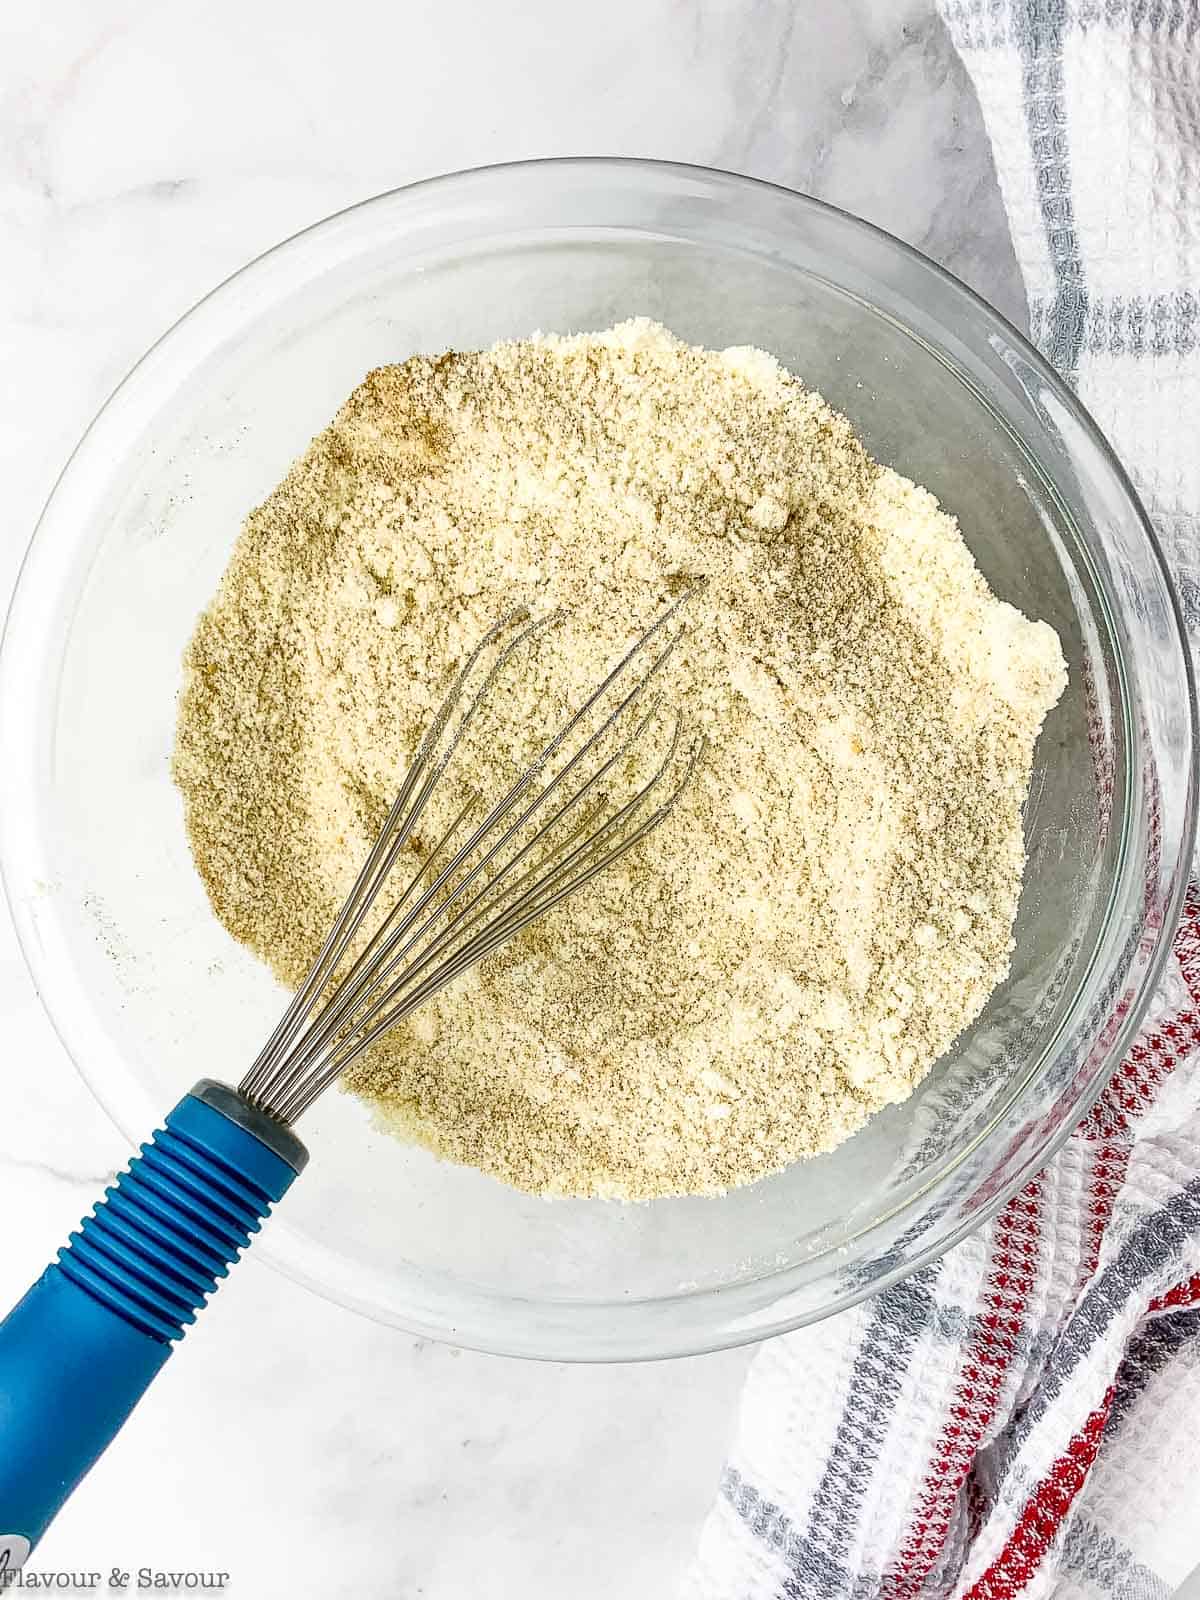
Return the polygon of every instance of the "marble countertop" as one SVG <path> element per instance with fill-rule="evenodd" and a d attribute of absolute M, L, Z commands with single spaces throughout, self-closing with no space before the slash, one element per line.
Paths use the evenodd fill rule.
<path fill-rule="evenodd" d="M 0 605 L 6 605 L 28 535 L 60 464 L 101 401 L 145 347 L 196 298 L 256 253 L 311 221 L 370 194 L 440 171 L 520 157 L 580 153 L 646 154 L 737 169 L 825 196 L 914 242 L 1023 323 L 1023 299 L 976 101 L 926 0 L 611 0 L 585 10 L 551 0 L 412 0 L 396 7 L 365 0 L 148 5 L 142 0 L 68 1 L 48 9 L 8 6 L 0 20 L 0 211 L 5 268 L 0 277 L 0 474 L 6 500 L 0 543 Z M 55 1523 L 35 1562 L 47 1570 L 155 1567 L 231 1573 L 226 1593 L 252 1600 L 363 1597 L 657 1600 L 672 1593 L 714 1486 L 748 1352 L 644 1366 L 575 1368 L 482 1357 L 420 1342 L 337 1310 L 250 1261 L 213 1304 L 103 1462 Z M 0 1076 L 0 1304 L 7 1306 L 42 1266 L 128 1150 L 79 1080 L 39 1006 L 6 915 L 0 910 L 0 1016 L 7 1068 Z"/>

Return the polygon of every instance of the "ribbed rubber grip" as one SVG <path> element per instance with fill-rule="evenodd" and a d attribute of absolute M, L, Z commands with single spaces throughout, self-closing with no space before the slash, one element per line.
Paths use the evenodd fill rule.
<path fill-rule="evenodd" d="M 166 1127 L 144 1146 L 31 1289 L 0 1324 L 0 1547 L 10 1570 L 29 1553 L 60 1506 L 115 1434 L 197 1312 L 304 1164 L 306 1152 L 294 1134 L 246 1102 L 231 1088 L 204 1079 L 166 1118 Z"/>
<path fill-rule="evenodd" d="M 60 1266 L 73 1281 L 146 1333 L 160 1340 L 178 1339 L 269 1212 L 274 1195 L 211 1153 L 168 1118 L 168 1126 L 140 1148 L 140 1153 L 57 1255 Z"/>

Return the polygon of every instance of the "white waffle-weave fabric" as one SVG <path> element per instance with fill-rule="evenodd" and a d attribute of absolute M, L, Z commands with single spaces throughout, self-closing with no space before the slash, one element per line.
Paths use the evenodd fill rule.
<path fill-rule="evenodd" d="M 1164 1600 L 1200 1560 L 1200 888 L 1193 882 L 1173 961 L 1138 1042 L 1094 1109 L 1051 1164 L 982 1231 L 900 1285 L 831 1321 L 767 1343 L 752 1364 L 731 1456 L 684 1590 L 694 1600 L 1043 1596 L 1080 1600 Z M 941 0 L 941 10 L 978 90 L 1029 296 L 1033 336 L 1097 417 L 1135 478 L 1174 570 L 1194 651 L 1200 632 L 1200 0 Z"/>

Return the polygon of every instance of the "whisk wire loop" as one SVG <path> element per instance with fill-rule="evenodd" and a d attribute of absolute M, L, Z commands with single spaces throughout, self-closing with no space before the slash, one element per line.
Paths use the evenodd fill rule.
<path fill-rule="evenodd" d="M 527 608 L 515 608 L 488 630 L 461 666 L 423 738 L 385 821 L 315 960 L 239 1088 L 248 1101 L 286 1124 L 295 1121 L 340 1074 L 397 1023 L 627 854 L 669 815 L 694 776 L 704 742 L 693 738 L 682 761 L 683 721 L 676 714 L 666 748 L 650 775 L 622 797 L 648 734 L 660 719 L 662 696 L 649 694 L 687 631 L 680 625 L 652 652 L 698 585 L 693 585 L 661 612 L 476 824 L 482 798 L 473 792 L 418 862 L 369 936 L 363 930 L 406 853 L 419 846 L 418 829 L 467 733 L 512 660 L 536 635 L 562 618 L 559 611 L 531 620 Z M 605 700 L 619 686 L 619 699 L 610 710 Z M 623 681 L 637 664 L 631 686 Z"/>

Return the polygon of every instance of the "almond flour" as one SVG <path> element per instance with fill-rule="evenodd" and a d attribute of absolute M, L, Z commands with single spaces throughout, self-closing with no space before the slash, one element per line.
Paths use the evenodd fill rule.
<path fill-rule="evenodd" d="M 432 1003 L 355 1065 L 348 1083 L 392 1130 L 534 1193 L 635 1198 L 720 1191 L 841 1143 L 881 1106 L 905 1098 L 1007 973 L 1024 858 L 1021 819 L 1037 731 L 1066 683 L 1056 634 L 991 596 L 956 527 L 930 494 L 870 459 L 845 421 L 761 351 L 691 349 L 654 324 L 638 320 L 597 335 L 540 338 L 375 370 L 244 527 L 225 576 L 188 649 L 174 768 L 196 858 L 217 916 L 290 986 L 299 981 L 363 858 L 451 670 L 497 617 L 517 602 L 566 608 L 567 622 L 541 636 L 518 688 L 499 709 L 505 737 L 470 755 L 472 783 L 491 793 L 685 578 L 705 576 L 668 692 L 710 741 L 703 765 L 672 819 L 627 860 Z"/>

